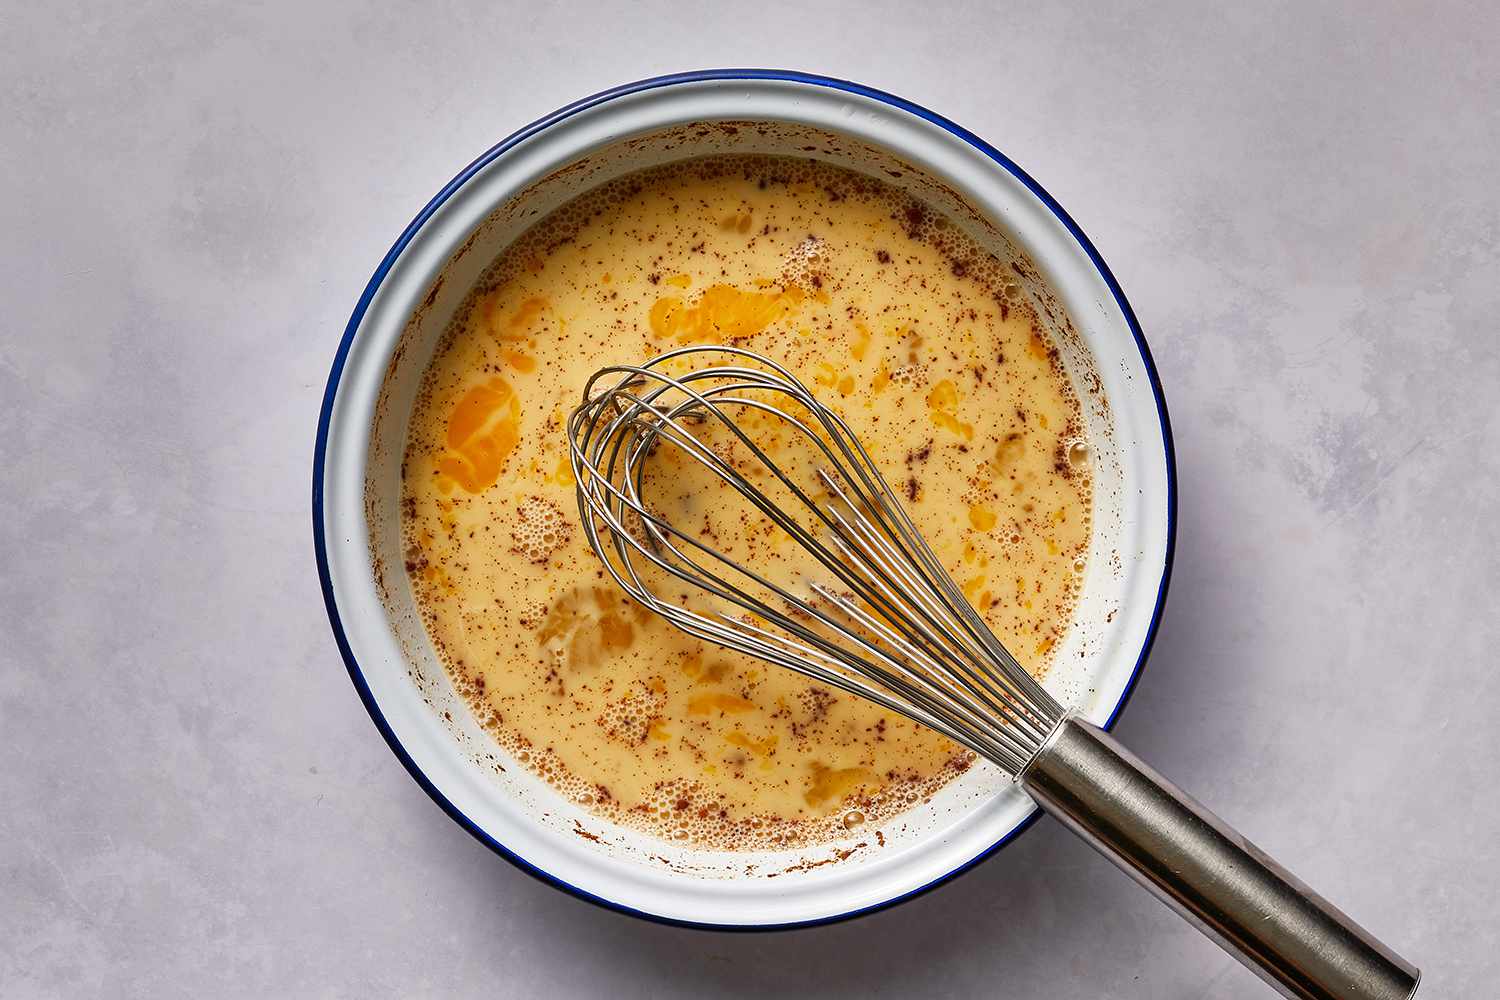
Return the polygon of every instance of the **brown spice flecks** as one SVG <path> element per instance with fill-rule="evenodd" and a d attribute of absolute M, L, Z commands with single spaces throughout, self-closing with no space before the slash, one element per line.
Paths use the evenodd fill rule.
<path fill-rule="evenodd" d="M 914 239 L 920 236 L 922 226 L 926 222 L 927 215 L 925 208 L 919 204 L 911 204 L 906 207 L 904 211 L 907 235 Z"/>
<path fill-rule="evenodd" d="M 810 723 L 819 721 L 826 716 L 831 705 L 837 701 L 837 697 L 826 688 L 820 686 L 807 688 L 801 694 L 801 701 L 808 713 Z"/>
<path fill-rule="evenodd" d="M 1053 471 L 1065 479 L 1071 479 L 1074 474 L 1073 468 L 1067 457 L 1069 446 L 1065 440 L 1059 442 L 1054 451 Z"/>

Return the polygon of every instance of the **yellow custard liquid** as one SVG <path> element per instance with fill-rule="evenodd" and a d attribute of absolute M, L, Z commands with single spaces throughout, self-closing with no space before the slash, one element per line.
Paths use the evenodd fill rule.
<path fill-rule="evenodd" d="M 496 261 L 435 353 L 412 417 L 403 469 L 403 521 L 407 570 L 430 636 L 460 692 L 499 743 L 569 797 L 606 817 L 667 838 L 711 848 L 758 849 L 818 844 L 904 810 L 968 767 L 971 756 L 946 739 L 844 693 L 685 636 L 632 605 L 609 579 L 581 536 L 563 425 L 592 371 L 694 343 L 739 344 L 784 363 L 847 419 L 963 590 L 1018 659 L 1039 676 L 1069 625 L 1089 534 L 1090 481 L 1077 404 L 1050 341 L 1009 280 L 1012 273 L 937 213 L 877 180 L 807 160 L 718 156 L 634 174 L 584 195 L 536 224 Z"/>

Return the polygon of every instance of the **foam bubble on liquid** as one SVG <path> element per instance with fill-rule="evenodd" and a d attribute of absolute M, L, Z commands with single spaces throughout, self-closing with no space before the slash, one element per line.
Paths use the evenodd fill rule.
<path fill-rule="evenodd" d="M 815 236 L 810 235 L 801 241 L 788 252 L 783 265 L 782 276 L 784 282 L 807 288 L 817 287 L 826 275 L 828 248 L 825 241 Z"/>
<path fill-rule="evenodd" d="M 664 701 L 662 694 L 652 690 L 640 682 L 636 682 L 625 696 L 608 703 L 595 723 L 601 727 L 607 739 L 629 746 L 638 746 L 646 742 L 650 736 L 652 727 L 661 717 Z"/>
<path fill-rule="evenodd" d="M 915 388 L 925 387 L 929 380 L 929 371 L 926 364 L 918 363 L 910 363 L 898 367 L 890 372 L 890 379 L 892 383 L 902 387 Z"/>
<path fill-rule="evenodd" d="M 1065 443 L 1066 449 L 1066 458 L 1069 466 L 1075 469 L 1087 469 L 1089 458 L 1089 448 L 1087 442 L 1079 438 L 1075 438 Z"/>
<path fill-rule="evenodd" d="M 532 563 L 544 564 L 551 555 L 568 542 L 573 526 L 556 502 L 540 496 L 531 496 L 522 501 L 518 507 L 512 533 L 516 552 Z"/>

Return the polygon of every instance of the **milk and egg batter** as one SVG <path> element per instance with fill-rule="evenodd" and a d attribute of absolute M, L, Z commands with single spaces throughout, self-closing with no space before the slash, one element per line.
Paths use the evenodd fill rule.
<path fill-rule="evenodd" d="M 615 587 L 581 537 L 563 424 L 592 371 L 694 343 L 741 344 L 784 363 L 850 423 L 970 600 L 1021 662 L 1040 675 L 1070 620 L 1089 533 L 1090 484 L 1077 404 L 1049 341 L 1001 264 L 931 209 L 877 180 L 819 163 L 765 157 L 715 157 L 632 174 L 574 200 L 531 228 L 497 260 L 437 350 L 414 411 L 402 471 L 406 567 L 428 631 L 458 688 L 495 739 L 562 792 L 603 816 L 662 836 L 711 848 L 767 848 L 818 843 L 905 809 L 969 766 L 969 754 L 909 721 L 794 674 L 689 638 L 635 606 Z"/>

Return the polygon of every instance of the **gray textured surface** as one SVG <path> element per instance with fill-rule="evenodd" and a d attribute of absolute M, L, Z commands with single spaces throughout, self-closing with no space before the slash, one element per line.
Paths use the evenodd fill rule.
<path fill-rule="evenodd" d="M 1117 14 L 940 4 L 687 6 L 597 4 L 564 12 L 488 1 L 415 5 L 26 5 L 0 11 L 0 743 L 0 995 L 27 996 L 687 996 L 725 994 L 1179 998 L 1266 996 L 1259 983 L 1049 822 L 958 883 L 893 911 L 832 929 L 773 936 L 707 935 L 640 924 L 581 904 L 510 869 L 447 820 L 399 767 L 357 702 L 329 636 L 313 571 L 307 485 L 316 409 L 339 331 L 374 265 L 419 206 L 470 158 L 522 122 L 615 82 L 697 65 L 784 64 L 865 80 L 941 110 L 995 142 L 1046 184 L 1089 232 L 1120 278 L 1155 349 L 1175 421 L 1183 491 L 1177 574 L 1157 652 L 1120 730 L 1126 741 L 1427 969 L 1430 998 L 1494 994 L 1500 865 L 1495 593 L 1500 586 L 1500 342 L 1499 19 L 1490 5 L 1242 5 L 1215 13 L 1187 4 Z"/>

